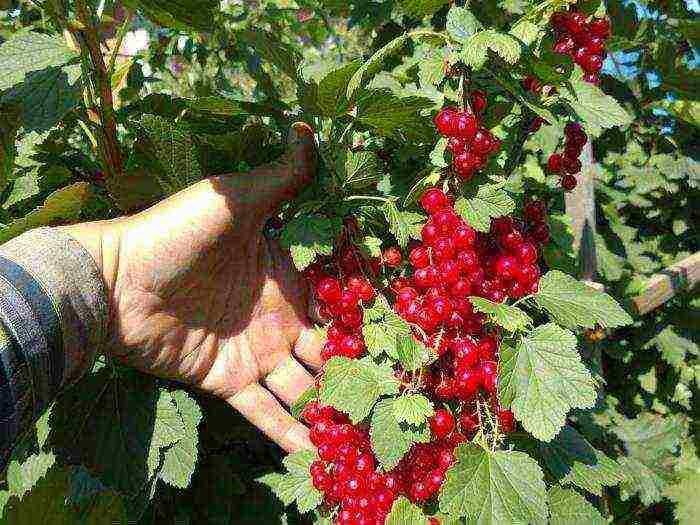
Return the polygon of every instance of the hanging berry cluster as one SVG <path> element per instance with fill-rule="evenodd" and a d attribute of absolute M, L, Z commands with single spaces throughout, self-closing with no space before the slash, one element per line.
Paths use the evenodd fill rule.
<path fill-rule="evenodd" d="M 453 108 L 445 108 L 438 113 L 434 121 L 438 131 L 442 136 L 448 139 L 447 148 L 453 155 L 452 164 L 454 172 L 463 180 L 470 180 L 480 169 L 484 167 L 489 157 L 497 153 L 501 145 L 500 140 L 487 129 L 480 126 L 479 117 L 487 107 L 487 99 L 485 93 L 476 89 L 471 95 L 470 104 L 463 112 Z"/>
<path fill-rule="evenodd" d="M 434 403 L 436 409 L 429 421 L 431 442 L 414 444 L 395 468 L 385 472 L 381 470 L 373 453 L 367 428 L 363 423 L 353 425 L 344 413 L 313 400 L 305 408 L 301 417 L 312 427 L 310 437 L 318 451 L 318 458 L 310 467 L 313 485 L 324 494 L 324 504 L 337 524 L 383 524 L 395 500 L 402 495 L 417 504 L 427 503 L 436 497 L 454 460 L 454 448 L 487 428 L 495 434 L 514 431 L 515 424 L 512 412 L 501 407 L 496 396 L 499 354 L 499 332 L 486 326 L 484 315 L 475 311 L 469 297 L 478 296 L 500 303 L 509 298 L 519 298 L 537 291 L 540 275 L 539 260 L 541 246 L 549 241 L 545 207 L 541 201 L 531 201 L 525 204 L 523 219 L 501 217 L 493 220 L 489 233 L 477 232 L 455 213 L 452 199 L 439 188 L 431 188 L 422 195 L 420 204 L 430 217 L 421 230 L 422 241 L 409 246 L 407 258 L 397 246 L 384 250 L 381 258 L 368 261 L 350 247 L 308 270 L 305 275 L 314 283 L 322 314 L 330 318 L 322 358 L 325 362 L 335 356 L 359 358 L 367 354 L 362 332 L 362 307 L 374 302 L 377 292 L 368 275 L 374 280 L 382 265 L 389 280 L 394 311 L 412 327 L 413 336 L 435 352 L 438 358 L 429 365 L 414 372 L 407 372 L 399 367 L 395 372 L 402 388 L 417 389 Z M 317 381 L 323 383 L 323 373 Z M 439 523 L 434 517 L 430 524 Z"/>
<path fill-rule="evenodd" d="M 606 52 L 605 47 L 607 40 L 610 36 L 610 22 L 605 18 L 594 18 L 589 22 L 583 13 L 576 11 L 557 12 L 552 15 L 550 22 L 556 34 L 556 42 L 553 49 L 556 53 L 564 54 L 570 56 L 585 72 L 584 80 L 595 84 L 599 83 L 599 74 L 602 68 Z"/>
<path fill-rule="evenodd" d="M 577 185 L 577 181 L 575 174 L 579 174 L 582 168 L 582 164 L 579 158 L 588 139 L 580 124 L 576 123 L 568 123 L 565 128 L 565 145 L 563 153 L 555 153 L 550 156 L 547 163 L 547 168 L 550 173 L 562 176 L 560 182 L 562 187 L 567 191 L 573 190 Z"/>

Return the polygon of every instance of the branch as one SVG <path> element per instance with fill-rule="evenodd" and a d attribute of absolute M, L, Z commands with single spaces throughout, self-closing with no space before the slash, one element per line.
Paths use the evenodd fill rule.
<path fill-rule="evenodd" d="M 100 149 L 105 166 L 108 170 L 110 175 L 116 177 L 122 174 L 123 168 L 120 147 L 117 134 L 117 128 L 114 110 L 113 96 L 110 76 L 102 54 L 96 28 L 93 23 L 91 14 L 87 9 L 83 0 L 76 0 L 76 12 L 79 22 L 83 25 L 84 29 L 74 31 L 88 50 L 97 79 L 100 93 L 100 111 L 102 128 L 99 137 Z"/>

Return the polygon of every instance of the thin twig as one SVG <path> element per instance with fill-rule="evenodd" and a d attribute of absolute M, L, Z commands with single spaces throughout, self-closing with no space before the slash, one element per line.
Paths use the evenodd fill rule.
<path fill-rule="evenodd" d="M 110 79 L 114 73 L 117 57 L 123 42 L 123 40 L 131 24 L 132 19 L 130 11 L 125 11 L 125 18 L 117 33 L 114 49 L 112 51 L 107 69 L 108 75 Z"/>

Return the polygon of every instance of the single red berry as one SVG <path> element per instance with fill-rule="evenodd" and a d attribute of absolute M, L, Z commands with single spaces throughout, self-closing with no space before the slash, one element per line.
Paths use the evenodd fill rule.
<path fill-rule="evenodd" d="M 592 36 L 594 37 L 589 38 L 586 46 L 590 54 L 597 55 L 602 55 L 605 51 L 605 39 L 600 37 Z"/>
<path fill-rule="evenodd" d="M 568 12 L 558 11 L 553 13 L 550 19 L 550 23 L 554 29 L 561 32 L 567 30 L 567 24 L 569 16 Z"/>
<path fill-rule="evenodd" d="M 530 133 L 536 133 L 546 121 L 541 117 L 537 116 L 538 117 L 534 117 L 530 125 L 529 132 Z"/>
<path fill-rule="evenodd" d="M 552 154 L 548 159 L 547 168 L 550 173 L 560 173 L 563 168 L 563 159 L 562 155 L 558 154 Z"/>
<path fill-rule="evenodd" d="M 454 429 L 455 425 L 455 421 L 452 413 L 445 409 L 438 409 L 432 417 L 430 418 L 429 423 L 430 428 L 434 436 L 438 439 L 443 439 L 449 435 Z"/>
<path fill-rule="evenodd" d="M 450 137 L 447 142 L 447 149 L 454 155 L 460 154 L 465 151 L 467 147 L 467 143 L 464 139 L 457 137 Z"/>
<path fill-rule="evenodd" d="M 418 292 L 413 288 L 408 286 L 401 289 L 397 294 L 397 303 L 402 304 L 407 304 L 414 301 L 418 298 Z"/>
<path fill-rule="evenodd" d="M 537 262 L 538 256 L 538 252 L 536 246 L 530 242 L 524 242 L 513 251 L 515 255 L 521 264 L 533 264 Z"/>
<path fill-rule="evenodd" d="M 492 361 L 485 361 L 480 365 L 481 385 L 486 392 L 491 393 L 495 393 L 498 377 L 498 366 L 496 362 Z"/>
<path fill-rule="evenodd" d="M 428 525 L 441 525 L 439 518 L 434 517 L 430 517 L 428 521 Z"/>
<path fill-rule="evenodd" d="M 384 264 L 390 267 L 395 268 L 401 265 L 402 261 L 402 255 L 400 249 L 397 247 L 387 247 L 382 253 L 382 260 Z"/>
<path fill-rule="evenodd" d="M 439 383 L 435 387 L 434 392 L 437 398 L 444 400 L 451 399 L 455 397 L 455 385 L 454 381 L 450 378 L 442 377 Z"/>
<path fill-rule="evenodd" d="M 453 341 L 451 347 L 455 360 L 455 367 L 461 370 L 474 368 L 478 364 L 479 358 L 479 352 L 478 345 L 470 339 L 466 337 L 459 337 Z"/>
<path fill-rule="evenodd" d="M 456 118 L 458 113 L 454 108 L 444 108 L 439 111 L 434 120 L 434 123 L 439 133 L 444 136 L 451 136 L 454 132 L 454 127 Z"/>
<path fill-rule="evenodd" d="M 449 237 L 441 237 L 436 240 L 433 244 L 433 249 L 432 253 L 435 260 L 439 262 L 445 261 L 453 258 L 455 253 L 454 247 L 452 241 Z"/>
<path fill-rule="evenodd" d="M 479 427 L 479 421 L 478 414 L 473 411 L 468 409 L 465 407 L 460 415 L 459 421 L 461 430 L 467 434 L 471 434 L 475 432 Z"/>
<path fill-rule="evenodd" d="M 455 378 L 455 390 L 458 397 L 465 401 L 472 399 L 477 392 L 482 382 L 481 373 L 479 369 L 473 368 L 475 369 L 465 369 L 458 371 L 458 372 Z"/>
<path fill-rule="evenodd" d="M 496 261 L 494 266 L 494 270 L 496 274 L 505 278 L 509 279 L 513 278 L 516 272 L 519 265 L 517 260 L 515 257 L 508 255 L 501 255 Z"/>
<path fill-rule="evenodd" d="M 421 205 L 425 211 L 431 215 L 441 209 L 450 204 L 450 202 L 446 194 L 440 188 L 430 188 L 423 193 L 420 200 Z"/>
<path fill-rule="evenodd" d="M 533 76 L 527 76 L 522 82 L 523 88 L 533 93 L 537 94 L 542 90 L 542 85 L 538 79 Z"/>
<path fill-rule="evenodd" d="M 565 23 L 565 27 L 568 32 L 573 33 L 577 33 L 581 32 L 585 30 L 586 22 L 586 16 L 580 12 L 573 11 L 569 13 L 568 18 Z"/>
<path fill-rule="evenodd" d="M 421 237 L 423 242 L 428 245 L 432 245 L 440 236 L 440 232 L 436 226 L 432 221 L 428 221 L 421 229 Z"/>
<path fill-rule="evenodd" d="M 439 278 L 443 284 L 449 285 L 455 283 L 459 279 L 460 275 L 460 265 L 453 260 L 445 260 L 439 264 L 438 269 L 439 274 Z"/>
<path fill-rule="evenodd" d="M 453 128 L 453 134 L 458 137 L 471 141 L 477 129 L 477 120 L 475 116 L 466 112 L 459 112 L 455 118 Z"/>
<path fill-rule="evenodd" d="M 584 81 L 593 84 L 599 84 L 600 80 L 599 76 L 597 74 L 593 73 L 586 73 L 582 78 Z"/>
<path fill-rule="evenodd" d="M 531 200 L 526 203 L 524 207 L 524 218 L 530 222 L 537 223 L 543 222 L 546 217 L 546 206 L 543 201 L 539 200 Z"/>
<path fill-rule="evenodd" d="M 358 307 L 360 298 L 352 291 L 348 289 L 342 291 L 340 300 L 336 304 L 337 309 L 341 312 L 346 312 L 354 310 Z"/>
<path fill-rule="evenodd" d="M 432 217 L 432 221 L 442 234 L 451 234 L 459 224 L 460 220 L 452 210 L 446 208 L 435 213 Z"/>
<path fill-rule="evenodd" d="M 610 36 L 610 32 L 611 26 L 609 20 L 605 18 L 594 18 L 588 26 L 589 33 L 595 37 L 606 39 Z"/>
<path fill-rule="evenodd" d="M 315 488 L 323 492 L 329 491 L 333 483 L 333 481 L 330 475 L 324 471 L 319 471 L 312 475 L 312 482 Z"/>
<path fill-rule="evenodd" d="M 496 338 L 490 335 L 488 335 L 480 339 L 478 346 L 478 356 L 481 361 L 490 361 L 495 360 L 498 349 L 498 344 Z"/>
<path fill-rule="evenodd" d="M 354 329 L 362 327 L 363 317 L 363 313 L 358 309 L 349 311 L 345 312 L 341 315 L 340 320 L 347 328 Z"/>
<path fill-rule="evenodd" d="M 575 62 L 580 65 L 584 62 L 589 55 L 589 52 L 586 46 L 580 46 L 575 49 L 572 56 Z"/>
<path fill-rule="evenodd" d="M 603 59 L 599 55 L 591 54 L 586 54 L 585 56 L 579 63 L 584 71 L 588 74 L 595 74 L 599 73 L 602 68 L 603 64 Z"/>
<path fill-rule="evenodd" d="M 497 412 L 497 417 L 499 425 L 502 431 L 508 433 L 514 431 L 515 427 L 515 418 L 513 412 L 509 410 L 505 409 L 499 409 Z"/>
<path fill-rule="evenodd" d="M 455 156 L 453 160 L 453 164 L 458 176 L 464 180 L 470 180 L 474 175 L 484 164 L 484 159 L 471 150 L 466 150 L 466 151 Z"/>
<path fill-rule="evenodd" d="M 478 128 L 475 133 L 471 145 L 471 147 L 477 156 L 484 156 L 490 152 L 492 145 L 492 136 L 489 130 L 482 128 Z"/>
<path fill-rule="evenodd" d="M 425 483 L 421 481 L 419 481 L 412 484 L 409 496 L 412 501 L 416 503 L 421 503 L 425 501 L 430 497 L 430 493 Z"/>
<path fill-rule="evenodd" d="M 319 281 L 316 287 L 316 292 L 319 299 L 327 304 L 335 304 L 341 299 L 342 291 L 340 284 L 337 279 L 330 277 L 325 277 Z"/>
<path fill-rule="evenodd" d="M 516 250 L 524 241 L 522 233 L 518 229 L 514 229 L 500 236 L 499 241 L 500 244 L 504 250 L 511 251 Z"/>
<path fill-rule="evenodd" d="M 575 144 L 570 143 L 565 146 L 565 148 L 563 156 L 570 158 L 579 158 L 582 151 L 581 147 Z"/>
<path fill-rule="evenodd" d="M 568 174 L 561 178 L 561 185 L 565 191 L 571 191 L 576 188 L 577 184 L 577 180 L 575 176 L 570 174 Z"/>
<path fill-rule="evenodd" d="M 565 134 L 567 142 L 574 145 L 582 147 L 588 142 L 588 138 L 581 124 L 576 122 L 569 122 L 565 127 Z"/>
<path fill-rule="evenodd" d="M 448 290 L 450 295 L 456 298 L 464 298 L 468 297 L 471 293 L 472 285 L 470 281 L 464 278 L 461 278 L 449 286 Z"/>

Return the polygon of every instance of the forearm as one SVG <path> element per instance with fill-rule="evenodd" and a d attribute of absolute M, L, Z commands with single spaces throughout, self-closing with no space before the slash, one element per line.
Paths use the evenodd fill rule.
<path fill-rule="evenodd" d="M 74 382 L 91 368 L 97 351 L 104 341 L 108 318 L 106 295 L 103 279 L 92 257 L 82 246 L 66 233 L 56 229 L 41 229 L 30 232 L 0 246 L 0 472 L 4 469 L 5 463 L 17 439 L 47 407 L 61 389 Z"/>

